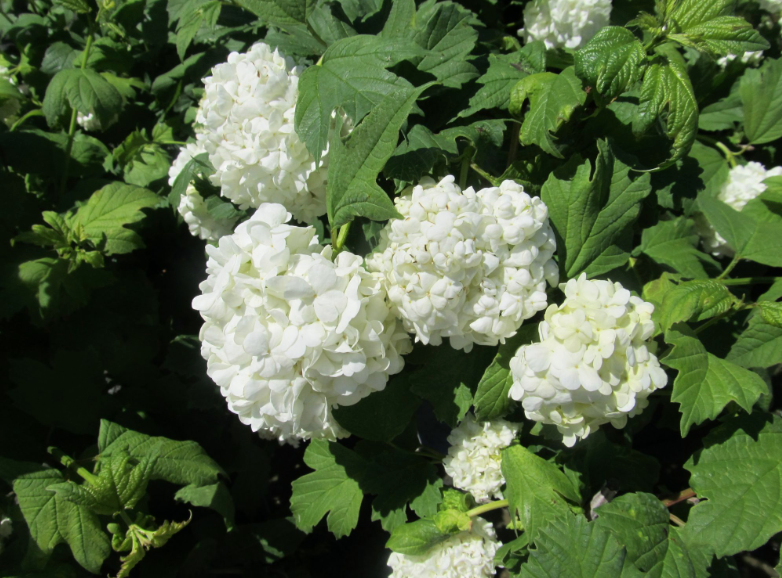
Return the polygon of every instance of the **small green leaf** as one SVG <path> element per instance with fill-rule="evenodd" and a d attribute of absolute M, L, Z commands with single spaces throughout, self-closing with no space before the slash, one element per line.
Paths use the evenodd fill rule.
<path fill-rule="evenodd" d="M 328 191 L 327 204 L 329 221 L 333 230 L 359 215 L 373 220 L 384 220 L 400 216 L 386 192 L 377 184 L 377 177 L 396 148 L 400 129 L 420 94 L 431 85 L 427 84 L 416 89 L 403 88 L 387 96 L 356 128 L 344 143 L 339 135 L 341 122 L 337 122 L 338 129 L 334 131 L 332 139 L 328 175 Z"/>
<path fill-rule="evenodd" d="M 755 316 L 749 320 L 748 326 L 739 336 L 729 353 L 726 359 L 738 365 L 748 368 L 764 368 L 782 363 L 782 328 L 776 327 L 763 321 L 759 316 Z"/>
<path fill-rule="evenodd" d="M 672 351 L 660 361 L 679 372 L 674 382 L 671 401 L 681 404 L 681 436 L 686 436 L 691 426 L 715 419 L 730 401 L 734 401 L 747 412 L 751 412 L 754 403 L 769 390 L 764 381 L 755 373 L 708 353 L 702 343 L 696 338 L 672 330 L 666 333 L 665 341 L 674 346 Z"/>
<path fill-rule="evenodd" d="M 520 52 L 513 54 L 503 55 L 489 54 L 489 67 L 486 73 L 475 81 L 482 86 L 469 101 L 470 107 L 459 113 L 459 117 L 466 117 L 486 109 L 494 109 L 507 110 L 510 104 L 511 90 L 520 80 L 536 72 Z"/>
<path fill-rule="evenodd" d="M 610 26 L 602 29 L 582 48 L 576 51 L 574 57 L 576 75 L 595 90 L 603 98 L 598 100 L 604 104 L 618 97 L 640 79 L 645 67 L 646 54 L 639 40 L 626 27 Z"/>
<path fill-rule="evenodd" d="M 694 228 L 694 221 L 685 217 L 679 217 L 668 221 L 660 221 L 657 225 L 643 230 L 641 243 L 634 251 L 635 255 L 643 253 L 659 264 L 669 267 L 687 278 L 709 278 L 706 267 L 716 272 L 720 266 L 713 258 L 697 249 L 700 239 Z"/>
<path fill-rule="evenodd" d="M 84 0 L 54 0 L 54 4 L 73 11 L 77 13 L 85 14 L 89 13 L 91 9 L 88 3 Z"/>
<path fill-rule="evenodd" d="M 472 523 L 470 516 L 466 513 L 455 509 L 447 509 L 441 511 L 434 515 L 433 520 L 436 526 L 441 533 L 448 534 L 453 534 L 470 530 Z"/>
<path fill-rule="evenodd" d="M 306 24 L 309 18 L 313 13 L 318 4 L 318 0 L 274 0 L 276 5 L 288 16 L 295 21 Z"/>
<path fill-rule="evenodd" d="M 775 534 L 782 531 L 782 487 L 779 482 L 782 472 L 782 419 L 765 413 L 749 416 L 744 415 L 731 419 L 709 434 L 705 441 L 705 447 L 684 465 L 691 473 L 690 485 L 701 500 L 690 512 L 683 534 L 688 544 L 706 546 L 720 558 L 743 551 L 751 551 L 763 545 Z"/>
<path fill-rule="evenodd" d="M 491 364 L 486 370 L 480 380 L 474 397 L 475 415 L 477 420 L 484 421 L 492 420 L 503 417 L 508 411 L 510 406 L 509 392 L 513 382 L 509 364 L 519 347 L 533 342 L 538 337 L 538 325 L 527 323 L 522 326 L 514 337 L 508 339 L 505 344 L 500 345 L 497 353 Z"/>
<path fill-rule="evenodd" d="M 775 141 L 782 136 L 782 59 L 767 59 L 760 69 L 748 69 L 741 79 L 739 93 L 743 105 L 744 133 L 749 143 L 757 145 Z"/>
<path fill-rule="evenodd" d="M 235 508 L 233 499 L 229 490 L 222 482 L 216 482 L 218 483 L 205 486 L 188 485 L 177 491 L 174 499 L 192 504 L 193 506 L 210 508 L 222 516 L 228 532 L 230 532 L 234 527 Z"/>
<path fill-rule="evenodd" d="M 766 323 L 776 328 L 782 328 L 782 303 L 770 301 L 759 302 L 759 307 L 762 320 Z"/>
<path fill-rule="evenodd" d="M 102 131 L 108 128 L 117 118 L 123 104 L 122 97 L 115 87 L 97 72 L 91 69 L 63 69 L 57 73 L 47 87 L 43 105 L 43 111 L 50 127 L 67 126 L 71 108 L 83 114 L 94 114 L 100 122 Z"/>
<path fill-rule="evenodd" d="M 676 283 L 666 292 L 659 311 L 655 311 L 661 330 L 664 331 L 670 328 L 676 323 L 689 320 L 702 321 L 726 312 L 736 304 L 737 300 L 724 284 L 716 280 L 704 279 Z"/>
<path fill-rule="evenodd" d="M 315 471 L 299 478 L 292 483 L 293 492 L 290 503 L 296 526 L 308 534 L 323 517 L 327 516 L 328 528 L 338 539 L 349 534 L 357 526 L 359 511 L 363 498 L 359 483 L 366 469 L 366 462 L 354 452 L 337 443 L 320 440 L 312 440 L 304 455 L 304 462 Z"/>
<path fill-rule="evenodd" d="M 576 108 L 584 104 L 587 96 L 581 86 L 581 82 L 576 76 L 573 67 L 568 67 L 559 74 L 545 72 L 531 75 L 519 81 L 514 87 L 511 93 L 509 108 L 512 115 L 521 118 L 521 111 L 525 101 L 529 100 L 531 109 L 524 115 L 520 135 L 520 142 L 524 145 L 536 145 L 546 152 L 560 158 L 564 158 L 562 152 L 552 136 L 565 123 L 569 120 Z"/>
<path fill-rule="evenodd" d="M 547 523 L 567 515 L 570 510 L 566 500 L 576 503 L 580 502 L 580 496 L 570 481 L 556 465 L 539 457 L 520 445 L 514 445 L 503 450 L 501 467 L 502 473 L 506 481 L 506 489 L 504 493 L 509 502 L 511 514 L 520 518 L 521 526 L 532 541 L 536 539 L 539 532 Z"/>
<path fill-rule="evenodd" d="M 440 531 L 435 523 L 432 519 L 421 519 L 395 528 L 385 546 L 393 551 L 404 555 L 415 556 L 424 554 L 433 547 L 442 542 L 448 539 L 449 535 Z"/>

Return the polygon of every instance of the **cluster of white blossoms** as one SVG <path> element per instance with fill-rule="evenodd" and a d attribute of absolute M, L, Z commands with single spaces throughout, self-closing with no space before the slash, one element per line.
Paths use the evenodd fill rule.
<path fill-rule="evenodd" d="M 736 210 L 741 211 L 749 201 L 761 195 L 767 188 L 763 181 L 770 177 L 782 175 L 782 167 L 775 167 L 767 171 L 761 163 L 752 161 L 745 165 L 733 167 L 730 171 L 727 180 L 722 186 L 717 198 Z M 728 245 L 726 240 L 710 225 L 703 215 L 698 215 L 696 222 L 697 230 L 701 237 L 704 248 L 714 256 L 733 256 L 734 252 Z"/>
<path fill-rule="evenodd" d="M 332 247 L 320 247 L 314 228 L 288 225 L 291 215 L 281 204 L 264 204 L 231 235 L 220 238 L 218 246 L 208 246 L 207 278 L 200 286 L 202 293 L 192 302 L 205 321 L 200 333 L 208 375 L 219 385 L 231 411 L 265 437 L 288 441 L 313 438 L 334 438 L 346 435 L 332 416 L 332 407 L 352 404 L 385 387 L 389 375 L 400 372 L 404 364 L 402 356 L 411 350 L 410 339 L 391 313 L 379 280 L 362 267 L 363 259 L 344 250 L 332 261 Z"/>
<path fill-rule="evenodd" d="M 216 242 L 221 237 L 232 233 L 237 218 L 227 218 L 221 219 L 213 217 L 207 209 L 204 199 L 191 182 L 181 197 L 177 209 L 188 227 L 190 233 L 194 236 L 206 241 Z M 189 143 L 182 149 L 169 170 L 169 185 L 173 186 L 177 177 L 192 158 L 204 152 L 195 143 Z"/>
<path fill-rule="evenodd" d="M 568 447 L 609 421 L 616 428 L 623 428 L 628 418 L 640 413 L 648 404 L 647 397 L 655 390 L 667 385 L 667 376 L 647 344 L 653 335 L 654 327 L 651 317 L 655 306 L 632 295 L 618 283 L 600 280 L 587 280 L 583 273 L 578 279 L 572 279 L 562 286 L 566 298 L 562 305 L 550 305 L 539 327 L 540 342 L 520 347 L 510 364 L 513 380 L 510 395 L 514 400 L 521 401 L 527 417 L 536 421 L 556 425 Z"/>
<path fill-rule="evenodd" d="M 102 126 L 100 121 L 96 115 L 92 111 L 86 115 L 78 111 L 76 120 L 77 124 L 81 127 L 86 131 L 100 131 Z"/>
<path fill-rule="evenodd" d="M 471 188 L 461 191 L 450 175 L 438 182 L 426 179 L 394 200 L 396 208 L 403 218 L 391 220 L 381 232 L 381 239 L 376 251 L 366 259 L 369 270 L 381 273 L 391 302 L 406 328 L 424 343 L 441 344 L 443 337 L 448 337 L 452 347 L 470 352 L 474 343 L 493 346 L 516 334 L 521 323 L 547 307 L 546 283 L 557 284 L 559 271 L 552 258 L 555 251 L 555 238 L 548 219 L 548 208 L 539 198 L 532 198 L 523 191 L 523 187 L 512 181 L 476 192 Z"/>
<path fill-rule="evenodd" d="M 298 221 L 310 223 L 326 212 L 326 155 L 319 167 L 294 130 L 294 117 L 299 77 L 304 68 L 262 43 L 257 43 L 246 53 L 230 53 L 227 62 L 213 68 L 212 75 L 204 79 L 205 92 L 196 116 L 196 136 L 199 147 L 206 151 L 216 171 L 211 178 L 213 183 L 221 188 L 221 194 L 244 208 L 257 207 L 266 202 L 282 203 Z"/>
<path fill-rule="evenodd" d="M 717 59 L 717 64 L 723 69 L 727 67 L 729 63 L 739 58 L 743 64 L 747 64 L 753 66 L 759 64 L 763 58 L 763 51 L 743 52 L 740 57 L 735 54 L 728 54 Z"/>
<path fill-rule="evenodd" d="M 538 40 L 543 41 L 548 49 L 555 48 L 563 48 L 578 49 L 588 42 L 599 30 L 609 24 L 612 5 L 610 0 L 534 0 L 526 4 L 523 15 L 524 27 L 517 32 L 527 43 Z"/>
<path fill-rule="evenodd" d="M 501 450 L 509 446 L 515 438 L 518 431 L 518 426 L 504 420 L 477 422 L 471 414 L 467 414 L 458 427 L 454 429 L 448 437 L 450 447 L 443 463 L 446 474 L 451 477 L 454 487 L 469 492 L 478 503 L 488 502 L 490 498 L 503 499 L 501 489 L 505 482 L 501 469 Z"/>
<path fill-rule="evenodd" d="M 490 522 L 475 516 L 470 531 L 465 531 L 450 537 L 424 554 L 415 556 L 393 552 L 389 557 L 388 564 L 392 569 L 391 578 L 487 578 L 495 575 L 494 557 L 501 544 L 497 539 L 495 531 Z"/>

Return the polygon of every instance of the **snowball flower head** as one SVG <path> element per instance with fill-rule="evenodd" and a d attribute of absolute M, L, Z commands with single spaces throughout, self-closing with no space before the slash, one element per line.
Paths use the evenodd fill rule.
<path fill-rule="evenodd" d="M 223 195 L 243 208 L 256 207 L 265 202 L 282 203 L 298 221 L 310 223 L 326 212 L 326 166 L 325 157 L 320 169 L 294 130 L 294 117 L 299 77 L 304 68 L 263 43 L 257 43 L 246 53 L 230 53 L 227 62 L 213 68 L 212 75 L 204 79 L 205 93 L 196 116 L 198 144 L 209 153 L 209 159 L 216 170 L 211 181 L 220 188 Z"/>
<path fill-rule="evenodd" d="M 391 220 L 383 230 L 377 250 L 367 258 L 368 269 L 382 274 L 390 299 L 408 331 L 415 333 L 417 341 L 439 345 L 446 336 L 454 348 L 470 351 L 473 344 L 494 345 L 514 335 L 523 321 L 546 307 L 546 281 L 555 284 L 558 278 L 558 270 L 552 258 L 555 250 L 554 234 L 549 224 L 547 206 L 538 198 L 532 198 L 514 181 L 504 181 L 501 186 L 483 189 L 476 193 L 472 188 L 461 191 L 450 175 L 438 183 L 428 178 L 395 200 L 396 208 L 403 218 Z"/>
<path fill-rule="evenodd" d="M 733 167 L 730 171 L 727 180 L 716 197 L 736 210 L 741 211 L 749 201 L 761 195 L 767 188 L 763 181 L 770 177 L 782 175 L 782 167 L 776 167 L 768 170 L 760 163 L 752 161 L 745 165 Z M 734 252 L 727 242 L 708 222 L 703 215 L 699 215 L 696 221 L 697 230 L 701 236 L 704 248 L 714 256 L 733 256 Z"/>
<path fill-rule="evenodd" d="M 609 25 L 611 9 L 611 0 L 533 0 L 526 5 L 523 13 L 524 27 L 517 32 L 527 43 L 538 40 L 543 41 L 548 49 L 555 48 L 578 49 L 588 42 L 601 28 Z"/>
<path fill-rule="evenodd" d="M 231 411 L 265 437 L 288 441 L 313 438 L 333 439 L 346 434 L 331 415 L 332 407 L 352 404 L 385 386 L 389 375 L 402 371 L 402 355 L 411 349 L 409 338 L 391 313 L 379 280 L 362 268 L 362 258 L 345 251 L 338 254 L 332 263 L 332 247 L 320 247 L 314 228 L 288 225 L 291 216 L 281 204 L 263 204 L 249 220 L 240 224 L 232 235 L 221 237 L 218 246 L 208 245 L 207 279 L 200 286 L 202 294 L 194 299 L 193 306 L 205 319 L 200 334 L 203 355 L 207 361 L 207 373 L 221 389 Z"/>
<path fill-rule="evenodd" d="M 237 218 L 228 218 L 222 219 L 213 217 L 209 212 L 203 198 L 192 184 L 187 187 L 186 192 L 181 197 L 177 208 L 192 235 L 206 241 L 216 241 L 220 238 L 231 233 Z"/>
<path fill-rule="evenodd" d="M 721 68 L 725 69 L 729 63 L 739 58 L 742 63 L 754 66 L 759 64 L 763 58 L 763 51 L 751 51 L 742 53 L 740 56 L 735 54 L 728 54 L 717 59 L 717 63 Z"/>
<path fill-rule="evenodd" d="M 527 418 L 556 426 L 569 447 L 579 438 L 583 438 L 603 424 L 609 423 L 618 428 L 624 427 L 628 418 L 640 413 L 648 404 L 647 397 L 655 390 L 667 385 L 667 377 L 647 342 L 652 337 L 654 326 L 652 321 L 653 305 L 633 296 L 621 284 L 600 280 L 587 280 L 584 273 L 577 279 L 572 279 L 561 286 L 566 296 L 564 304 L 549 306 L 539 327 L 540 342 L 520 347 L 510 364 L 513 380 L 509 396 L 522 403 Z"/>
<path fill-rule="evenodd" d="M 476 516 L 473 520 L 472 529 L 452 536 L 435 546 L 424 554 L 413 556 L 393 552 L 389 557 L 388 566 L 392 568 L 391 578 L 487 578 L 495 575 L 494 557 L 501 544 L 497 540 L 495 531 L 490 522 Z"/>
<path fill-rule="evenodd" d="M 76 120 L 78 125 L 82 127 L 86 131 L 97 131 L 101 130 L 101 125 L 100 121 L 96 115 L 92 112 L 86 115 L 78 111 Z"/>
<path fill-rule="evenodd" d="M 504 420 L 477 422 L 469 413 L 459 425 L 448 437 L 450 447 L 443 463 L 445 471 L 452 479 L 454 487 L 469 492 L 478 503 L 488 502 L 490 498 L 503 499 L 501 488 L 505 482 L 501 472 L 501 450 L 511 444 L 517 433 L 519 427 Z"/>

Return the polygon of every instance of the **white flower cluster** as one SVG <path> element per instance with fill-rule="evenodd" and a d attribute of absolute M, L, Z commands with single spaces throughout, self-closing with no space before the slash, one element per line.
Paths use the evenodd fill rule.
<path fill-rule="evenodd" d="M 451 477 L 454 487 L 469 492 L 478 503 L 488 502 L 490 498 L 503 499 L 501 488 L 505 482 L 501 469 L 501 450 L 510 445 L 518 432 L 518 426 L 503 420 L 477 422 L 472 415 L 468 414 L 459 425 L 448 437 L 450 447 L 443 463 L 446 474 Z"/>
<path fill-rule="evenodd" d="M 568 447 L 609 421 L 616 428 L 623 428 L 628 418 L 640 413 L 648 404 L 647 397 L 655 390 L 667 385 L 667 376 L 646 344 L 653 334 L 654 326 L 652 320 L 653 305 L 633 296 L 618 283 L 599 280 L 587 280 L 583 273 L 578 279 L 572 279 L 562 286 L 566 298 L 562 305 L 550 305 L 539 327 L 541 342 L 520 347 L 510 364 L 513 378 L 510 397 L 521 402 L 529 419 L 557 426 Z"/>
<path fill-rule="evenodd" d="M 746 165 L 733 167 L 730 171 L 727 180 L 722 186 L 717 198 L 736 210 L 741 211 L 749 201 L 761 195 L 767 188 L 763 181 L 770 177 L 782 175 L 782 167 L 775 167 L 767 171 L 761 163 L 752 161 Z M 701 237 L 704 248 L 714 256 L 734 256 L 734 251 L 728 245 L 726 240 L 710 225 L 703 215 L 698 215 L 696 220 L 697 230 Z"/>
<path fill-rule="evenodd" d="M 495 345 L 514 335 L 522 322 L 546 307 L 546 282 L 557 284 L 558 270 L 552 258 L 555 250 L 555 238 L 549 223 L 547 206 L 538 198 L 531 198 L 514 181 L 505 181 L 499 186 L 475 191 L 471 188 L 461 191 L 450 175 L 438 183 L 428 178 L 395 200 L 396 208 L 404 218 L 391 220 L 383 230 L 377 250 L 367 258 L 368 269 L 383 274 L 389 297 L 406 328 L 424 343 L 441 344 L 443 337 L 449 337 L 451 346 L 469 352 L 474 344 Z"/>
<path fill-rule="evenodd" d="M 389 557 L 388 566 L 392 568 L 391 578 L 487 578 L 495 575 L 494 557 L 500 546 L 491 523 L 479 517 L 475 517 L 470 531 L 461 532 L 440 543 L 424 554 L 415 556 L 392 553 Z"/>
<path fill-rule="evenodd" d="M 231 233 L 236 222 L 236 218 L 217 219 L 208 212 L 204 199 L 191 182 L 181 197 L 177 209 L 188 227 L 190 233 L 194 236 L 206 241 L 216 241 L 221 237 Z M 188 143 L 179 153 L 169 170 L 169 185 L 173 186 L 176 179 L 187 164 L 192 158 L 204 152 L 194 143 Z"/>
<path fill-rule="evenodd" d="M 4 516 L 0 516 L 0 553 L 1 555 L 4 548 L 4 541 L 11 536 L 13 530 L 12 525 L 12 520 L 9 518 Z"/>
<path fill-rule="evenodd" d="M 609 24 L 612 5 L 610 0 L 533 0 L 526 5 L 523 13 L 524 27 L 517 32 L 527 43 L 538 40 L 544 41 L 547 49 L 560 48 L 578 49 L 588 42 L 599 30 Z"/>
<path fill-rule="evenodd" d="M 312 156 L 294 130 L 294 114 L 298 91 L 298 80 L 303 68 L 263 43 L 257 43 L 246 54 L 230 53 L 227 62 L 213 68 L 212 75 L 204 79 L 205 93 L 196 116 L 196 137 L 200 147 L 208 152 L 210 161 L 216 170 L 211 181 L 221 188 L 221 194 L 244 208 L 256 207 L 265 202 L 282 203 L 298 221 L 310 223 L 326 212 L 326 162 L 318 169 Z"/>
<path fill-rule="evenodd" d="M 335 438 L 345 434 L 330 413 L 333 406 L 353 404 L 385 386 L 389 375 L 401 371 L 404 364 L 401 356 L 411 350 L 410 340 L 389 309 L 380 281 L 362 268 L 362 258 L 345 251 L 338 254 L 332 263 L 332 247 L 320 247 L 314 228 L 287 225 L 291 216 L 281 204 L 262 204 L 252 218 L 240 224 L 232 235 L 221 237 L 218 247 L 208 245 L 207 280 L 200 285 L 202 294 L 194 299 L 193 306 L 205 320 L 200 335 L 208 375 L 219 385 L 230 409 L 256 432 L 285 441 L 314 438 Z"/>
<path fill-rule="evenodd" d="M 763 51 L 753 51 L 749 52 L 745 52 L 740 55 L 741 63 L 753 66 L 759 64 L 763 58 Z M 717 63 L 721 68 L 725 69 L 729 63 L 739 58 L 739 56 L 735 54 L 728 54 L 717 59 Z"/>
<path fill-rule="evenodd" d="M 92 112 L 86 115 L 78 111 L 76 121 L 78 125 L 82 127 L 86 131 L 97 131 L 101 130 L 101 123 L 97 116 Z"/>

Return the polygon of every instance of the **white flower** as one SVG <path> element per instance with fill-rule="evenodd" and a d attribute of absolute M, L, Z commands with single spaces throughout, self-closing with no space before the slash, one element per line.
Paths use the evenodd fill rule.
<path fill-rule="evenodd" d="M 257 43 L 246 54 L 230 53 L 227 62 L 213 68 L 212 75 L 204 79 L 205 93 L 196 117 L 196 137 L 200 146 L 208 152 L 210 161 L 216 170 L 211 182 L 221 187 L 221 194 L 244 208 L 256 207 L 265 202 L 282 203 L 298 221 L 310 223 L 326 212 L 326 156 L 318 169 L 312 156 L 294 130 L 294 117 L 299 77 L 304 68 L 262 43 Z"/>
<path fill-rule="evenodd" d="M 401 554 L 394 552 L 389 556 L 388 566 L 392 568 L 391 578 L 487 578 L 495 575 L 494 557 L 501 544 L 497 541 L 494 529 L 489 522 L 479 517 L 474 517 L 471 531 L 461 532 L 440 543 L 424 554 L 415 556 Z"/>
<path fill-rule="evenodd" d="M 513 380 L 509 396 L 522 403 L 527 418 L 556 426 L 569 447 L 579 438 L 583 438 L 603 424 L 609 423 L 618 428 L 624 427 L 628 418 L 640 413 L 648 404 L 647 397 L 655 390 L 667 385 L 667 377 L 647 343 L 655 329 L 651 317 L 654 306 L 632 295 L 621 284 L 598 280 L 588 281 L 584 273 L 577 279 L 572 279 L 561 286 L 566 295 L 563 305 L 550 305 L 539 327 L 540 342 L 520 347 L 510 364 Z"/>
<path fill-rule="evenodd" d="M 486 188 L 476 193 L 472 188 L 461 191 L 450 175 L 438 183 L 428 178 L 395 200 L 396 208 L 403 218 L 391 220 L 383 230 L 377 250 L 366 259 L 368 268 L 383 275 L 390 299 L 408 331 L 415 333 L 417 341 L 439 345 L 446 336 L 454 348 L 470 351 L 473 344 L 494 345 L 514 335 L 523 321 L 546 307 L 546 282 L 557 283 L 558 271 L 552 257 L 555 250 L 555 239 L 548 221 L 547 206 L 538 198 L 531 198 L 514 181 L 504 181 L 500 187 Z"/>
<path fill-rule="evenodd" d="M 194 236 L 207 241 L 217 241 L 221 237 L 231 233 L 236 222 L 237 218 L 218 219 L 213 217 L 208 211 L 204 199 L 193 185 L 188 185 L 186 193 L 181 196 L 178 211 L 188 226 L 189 232 Z"/>
<path fill-rule="evenodd" d="M 756 65 L 760 63 L 763 58 L 763 51 L 742 52 L 740 59 L 743 64 Z M 733 54 L 728 54 L 717 59 L 717 63 L 721 68 L 725 69 L 729 63 L 737 59 L 739 55 Z"/>
<path fill-rule="evenodd" d="M 76 121 L 78 125 L 82 127 L 86 131 L 97 131 L 101 130 L 101 125 L 100 121 L 94 113 L 92 112 L 86 115 L 78 111 Z"/>
<path fill-rule="evenodd" d="M 402 371 L 402 355 L 411 349 L 409 338 L 391 313 L 379 280 L 362 268 L 363 259 L 346 251 L 338 254 L 332 263 L 332 248 L 320 246 L 314 228 L 287 225 L 291 216 L 281 204 L 263 204 L 249 220 L 240 224 L 232 235 L 221 237 L 217 247 L 208 245 L 207 280 L 200 285 L 203 294 L 194 299 L 193 306 L 205 320 L 200 335 L 203 356 L 208 360 L 207 373 L 218 384 L 230 407 L 240 420 L 265 436 L 284 440 L 317 438 L 333 439 L 345 434 L 330 413 L 333 407 L 353 404 L 375 391 L 384 389 L 389 375 Z"/>
<path fill-rule="evenodd" d="M 770 177 L 782 175 L 782 167 L 777 167 L 767 170 L 762 164 L 753 161 L 746 165 L 733 167 L 730 171 L 727 180 L 716 197 L 736 210 L 741 211 L 749 201 L 761 195 L 767 188 L 763 181 Z M 704 248 L 714 256 L 734 256 L 734 251 L 728 245 L 726 240 L 713 228 L 703 215 L 699 214 L 696 219 L 697 230 L 701 237 Z"/>
<path fill-rule="evenodd" d="M 487 502 L 490 498 L 503 499 L 501 488 L 505 482 L 501 472 L 501 450 L 513 442 L 519 427 L 504 420 L 477 422 L 471 414 L 467 414 L 459 426 L 451 432 L 448 438 L 450 446 L 448 454 L 443 461 L 445 471 L 452 479 L 454 487 L 470 492 L 477 502 Z"/>
<path fill-rule="evenodd" d="M 178 176 L 188 163 L 195 157 L 205 152 L 205 151 L 198 143 L 194 143 L 187 143 L 185 147 L 181 148 L 179 154 L 173 162 L 168 172 L 169 178 L 168 182 L 169 186 L 173 186 Z"/>
<path fill-rule="evenodd" d="M 609 25 L 611 9 L 611 0 L 533 0 L 525 6 L 523 17 L 525 26 L 517 32 L 527 43 L 538 40 L 544 41 L 547 49 L 560 48 L 578 49 L 588 42 L 601 28 Z"/>

